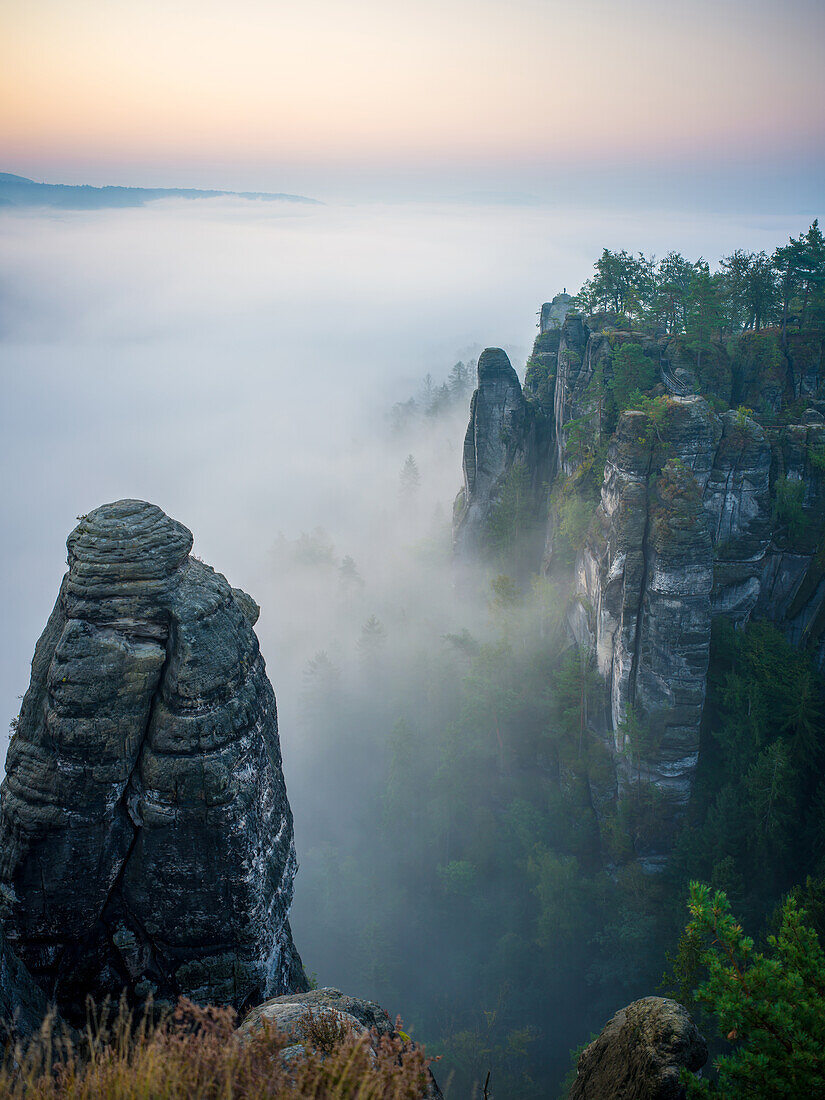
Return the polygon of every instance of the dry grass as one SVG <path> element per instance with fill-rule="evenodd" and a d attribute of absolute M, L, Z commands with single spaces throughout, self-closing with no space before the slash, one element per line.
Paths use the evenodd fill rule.
<path fill-rule="evenodd" d="M 322 1009 L 318 1012 L 308 1009 L 300 1026 L 300 1030 L 307 1045 L 325 1055 L 332 1054 L 346 1039 L 350 1032 L 345 1022 L 333 1011 Z"/>
<path fill-rule="evenodd" d="M 72 1039 L 67 1032 L 54 1033 L 51 1021 L 47 1020 L 40 1035 L 26 1043 L 9 1043 L 0 1072 L 0 1099 L 5 1100 L 276 1100 L 312 1097 L 318 1100 L 418 1100 L 426 1094 L 427 1062 L 423 1052 L 400 1039 L 372 1038 L 352 1034 L 333 1017 L 334 1028 L 321 1012 L 309 1026 L 310 1033 L 318 1029 L 327 1049 L 320 1051 L 306 1043 L 306 1056 L 284 1063 L 279 1053 L 295 1041 L 265 1025 L 243 1043 L 234 1034 L 236 1020 L 232 1010 L 212 1007 L 202 1008 L 182 999 L 175 1010 L 155 1024 L 148 1014 L 137 1021 L 123 1004 L 115 1011 L 91 1014 L 84 1036 Z"/>

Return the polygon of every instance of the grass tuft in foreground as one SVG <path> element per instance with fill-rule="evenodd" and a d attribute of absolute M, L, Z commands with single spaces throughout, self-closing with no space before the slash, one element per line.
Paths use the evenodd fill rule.
<path fill-rule="evenodd" d="M 0 1070 L 0 1099 L 5 1100 L 136 1100 L 284 1100 L 308 1097 L 324 1100 L 415 1100 L 426 1095 L 428 1074 L 425 1053 L 399 1038 L 371 1038 L 315 1021 L 323 1032 L 324 1050 L 313 1049 L 308 1035 L 304 1056 L 283 1061 L 281 1052 L 296 1041 L 266 1025 L 242 1041 L 235 1033 L 236 1018 L 231 1008 L 199 1007 L 182 998 L 174 1010 L 155 1022 L 149 1012 L 137 1019 L 125 1005 L 91 1014 L 82 1036 L 54 1028 L 54 1021 L 47 1018 L 38 1037 L 8 1043 Z"/>

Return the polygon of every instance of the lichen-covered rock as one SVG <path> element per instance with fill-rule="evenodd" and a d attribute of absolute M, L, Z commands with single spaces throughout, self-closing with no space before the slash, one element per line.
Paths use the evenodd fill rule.
<path fill-rule="evenodd" d="M 334 987 L 317 989 L 273 998 L 251 1010 L 240 1025 L 238 1033 L 242 1038 L 253 1033 L 267 1023 L 294 1039 L 297 1044 L 303 1044 L 307 1037 L 307 1026 L 311 1014 L 317 1019 L 320 1014 L 333 1014 L 334 1022 L 357 1035 L 369 1033 L 374 1041 L 382 1036 L 395 1038 L 398 1034 L 386 1011 L 375 1002 L 346 995 Z M 422 1100 L 441 1100 L 442 1094 L 433 1076 L 429 1072 L 427 1090 Z M 288 1058 L 300 1056 L 301 1047 L 286 1047 L 283 1055 Z"/>
<path fill-rule="evenodd" d="M 569 1093 L 569 1100 L 684 1100 L 686 1087 L 679 1080 L 683 1069 L 695 1073 L 706 1063 L 708 1054 L 706 1043 L 686 1009 L 675 1001 L 658 997 L 647 997 L 632 1003 L 615 1014 L 595 1041 L 585 1048 L 579 1058 L 576 1079 Z"/>
<path fill-rule="evenodd" d="M 709 515 L 714 552 L 714 579 L 712 597 L 712 611 L 738 622 L 746 621 L 756 604 L 760 591 L 760 580 L 772 530 L 770 489 L 771 451 L 769 442 L 759 424 L 749 416 L 730 411 L 721 418 L 722 430 L 713 459 L 713 465 L 703 491 L 704 505 Z"/>
<path fill-rule="evenodd" d="M 713 558 L 708 516 L 703 506 L 701 488 L 711 469 L 715 434 L 706 402 L 696 397 L 670 399 L 665 420 L 657 426 L 643 412 L 624 412 L 608 452 L 600 505 L 577 565 L 578 598 L 571 607 L 571 626 L 580 644 L 593 649 L 609 691 L 613 749 L 619 775 L 628 781 L 643 774 L 656 785 L 676 813 L 688 801 L 699 748 L 699 732 L 709 651 Z M 635 724 L 647 728 L 644 749 L 627 741 Z M 649 852 L 637 854 L 656 859 L 655 844 Z"/>
<path fill-rule="evenodd" d="M 395 1035 L 395 1029 L 386 1011 L 375 1002 L 349 996 L 334 987 L 325 987 L 320 989 L 306 991 L 275 997 L 253 1008 L 244 1019 L 239 1029 L 239 1033 L 251 1032 L 260 1027 L 263 1021 L 269 1021 L 280 1030 L 292 1035 L 299 1035 L 299 1023 L 306 1018 L 307 1012 L 332 1009 L 353 1019 L 364 1030 L 374 1030 L 380 1035 Z"/>
<path fill-rule="evenodd" d="M 98 999 L 127 990 L 135 1000 L 187 996 L 197 1001 L 244 1006 L 263 996 L 306 986 L 288 924 L 295 864 L 291 817 L 281 767 L 275 700 L 253 628 L 258 612 L 253 600 L 190 554 L 192 534 L 152 504 L 126 500 L 100 507 L 82 519 L 68 539 L 69 565 L 54 610 L 34 652 L 31 681 L 8 754 L 0 802 L 0 882 L 6 938 L 44 992 L 70 1015 L 81 1010 L 88 993 Z"/>
<path fill-rule="evenodd" d="M 588 448 L 596 448 L 609 437 L 615 425 L 615 409 L 610 393 L 614 377 L 614 357 L 616 349 L 627 343 L 640 346 L 655 369 L 655 377 L 661 378 L 659 341 L 640 333 L 622 331 L 613 327 L 614 318 L 607 315 L 585 319 L 579 314 L 569 313 L 561 329 L 558 351 L 558 364 L 554 396 L 554 434 L 558 467 L 565 475 L 573 475 L 581 461 L 581 449 L 569 440 L 569 430 L 573 423 L 584 426 Z"/>

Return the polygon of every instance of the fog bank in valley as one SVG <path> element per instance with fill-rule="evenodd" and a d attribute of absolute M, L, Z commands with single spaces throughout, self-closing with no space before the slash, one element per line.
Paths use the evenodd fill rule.
<path fill-rule="evenodd" d="M 121 496 L 148 499 L 192 529 L 196 553 L 262 605 L 258 633 L 279 704 L 282 748 L 302 872 L 296 881 L 295 937 L 309 970 L 360 995 L 382 995 L 381 944 L 375 944 L 376 973 L 353 972 L 346 938 L 369 923 L 358 898 L 340 896 L 340 934 L 318 922 L 319 896 L 347 878 L 335 838 L 348 835 L 347 858 L 370 859 L 370 836 L 382 823 L 366 814 L 387 767 L 382 747 L 400 736 L 397 723 L 442 705 L 427 668 L 438 669 L 441 684 L 461 675 L 461 659 L 443 643 L 445 634 L 488 630 L 486 601 L 456 594 L 450 562 L 451 500 L 461 484 L 461 449 L 472 380 L 465 369 L 487 345 L 504 346 L 520 373 L 533 340 L 538 307 L 564 287 L 577 290 L 603 247 L 715 258 L 738 247 L 769 249 L 800 227 L 798 215 L 742 219 L 497 205 L 363 205 L 302 208 L 242 204 L 223 200 L 121 211 L 0 214 L 0 353 L 2 360 L 3 538 L 0 568 L 5 613 L 0 666 L 0 699 L 5 725 L 17 713 L 35 643 L 55 599 L 65 563 L 65 539 L 79 515 Z"/>
<path fill-rule="evenodd" d="M 27 682 L 32 649 L 53 602 L 64 565 L 64 539 L 78 515 L 107 500 L 129 495 L 151 499 L 192 528 L 198 553 L 264 602 L 260 631 L 280 700 L 288 708 L 292 687 L 267 644 L 268 636 L 312 615 L 311 608 L 271 607 L 263 600 L 276 538 L 323 526 L 342 553 L 380 558 L 389 533 L 377 503 L 395 494 L 404 441 L 388 455 L 385 417 L 394 402 L 410 397 L 428 372 L 440 383 L 456 359 L 470 359 L 487 344 L 505 345 L 520 370 L 534 334 L 535 310 L 551 294 L 582 281 L 603 244 L 716 255 L 741 244 L 760 249 L 796 228 L 796 218 L 704 219 L 537 207 L 376 205 L 298 209 L 217 201 L 124 211 L 0 214 L 0 361 L 2 372 L 3 523 L 2 578 L 5 615 L 0 672 L 1 711 L 11 719 Z M 441 432 L 437 464 L 421 461 L 421 516 L 438 501 L 447 509 L 460 483 L 460 448 L 464 413 Z"/>

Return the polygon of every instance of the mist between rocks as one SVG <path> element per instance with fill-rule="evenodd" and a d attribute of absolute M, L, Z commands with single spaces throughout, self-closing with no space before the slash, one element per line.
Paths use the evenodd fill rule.
<path fill-rule="evenodd" d="M 455 362 L 471 363 L 486 344 L 503 346 L 520 373 L 535 332 L 535 310 L 558 289 L 578 286 L 603 245 L 717 255 L 745 243 L 757 249 L 798 228 L 796 216 L 736 224 L 604 211 L 426 206 L 250 210 L 225 201 L 130 211 L 0 217 L 0 347 L 2 351 L 3 549 L 4 604 L 0 696 L 9 719 L 28 680 L 28 662 L 64 571 L 64 538 L 80 513 L 125 496 L 153 501 L 195 531 L 195 550 L 262 605 L 257 631 L 278 700 L 286 782 L 293 810 L 299 864 L 293 926 L 308 971 L 403 1012 L 424 1037 L 462 1031 L 483 967 L 507 970 L 506 940 L 462 927 L 456 907 L 478 873 L 461 830 L 463 794 L 484 789 L 486 765 L 464 766 L 461 729 L 483 726 L 488 765 L 505 776 L 515 767 L 490 697 L 514 698 L 516 673 L 531 666 L 530 691 L 555 691 L 541 654 L 558 654 L 564 593 L 529 578 L 514 599 L 496 580 L 496 565 L 457 584 L 451 560 L 450 512 L 459 487 L 471 378 L 433 409 Z M 489 824 L 518 849 L 518 806 L 490 803 Z M 506 933 L 509 909 L 506 884 L 489 882 L 490 911 Z"/>

